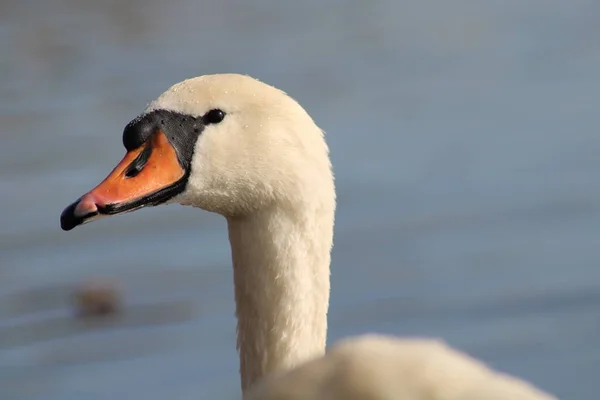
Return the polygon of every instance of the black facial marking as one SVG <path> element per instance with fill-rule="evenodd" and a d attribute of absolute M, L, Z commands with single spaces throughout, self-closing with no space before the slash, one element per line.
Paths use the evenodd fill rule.
<path fill-rule="evenodd" d="M 134 150 L 145 143 L 152 135 L 158 131 L 162 131 L 170 142 L 177 154 L 180 165 L 187 171 L 189 171 L 195 145 L 198 137 L 203 131 L 206 125 L 219 123 L 225 118 L 226 113 L 220 109 L 213 109 L 199 117 L 195 117 L 171 111 L 163 110 L 156 110 L 141 116 L 130 122 L 125 128 L 123 134 L 123 144 L 128 151 Z"/>
<path fill-rule="evenodd" d="M 194 117 L 171 111 L 163 110 L 155 110 L 136 119 L 129 123 L 125 128 L 123 134 L 123 144 L 128 151 L 135 149 L 142 145 L 155 133 L 162 131 L 176 152 L 180 165 L 187 171 L 189 171 L 195 145 L 198 137 L 204 129 L 205 125 L 202 117 Z"/>

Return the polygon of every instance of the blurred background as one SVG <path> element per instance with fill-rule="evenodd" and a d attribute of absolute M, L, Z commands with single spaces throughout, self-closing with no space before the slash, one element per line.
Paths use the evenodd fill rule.
<path fill-rule="evenodd" d="M 297 99 L 328 134 L 339 194 L 333 261 L 329 340 L 371 331 L 441 338 L 498 369 L 524 378 L 564 399 L 591 399 L 598 393 L 600 362 L 600 117 L 600 3 L 592 0 L 418 1 L 390 0 L 350 1 L 200 0 L 146 1 L 2 0 L 0 6 L 0 394 L 1 400 L 217 398 L 239 394 L 232 278 L 225 220 L 218 216 L 172 204 L 93 223 L 67 234 L 58 228 L 61 210 L 104 178 L 124 153 L 121 142 L 122 128 L 173 83 L 198 75 L 228 71 L 249 74 L 281 88 Z"/>

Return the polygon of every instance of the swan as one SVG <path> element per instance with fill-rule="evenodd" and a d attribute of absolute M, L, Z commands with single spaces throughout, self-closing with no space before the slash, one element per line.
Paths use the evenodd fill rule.
<path fill-rule="evenodd" d="M 242 393 L 253 398 L 280 398 L 282 387 L 278 382 L 288 382 L 296 376 L 297 382 L 315 382 L 301 387 L 309 392 L 301 394 L 294 385 L 283 385 L 295 391 L 294 398 L 345 398 L 318 396 L 316 376 L 312 381 L 305 372 L 325 369 L 339 360 L 361 360 L 369 357 L 389 369 L 380 373 L 389 374 L 393 370 L 401 371 L 402 351 L 413 351 L 412 359 L 433 360 L 431 348 L 402 339 L 379 336 L 358 337 L 355 341 L 343 342 L 326 355 L 327 316 L 330 288 L 330 266 L 336 198 L 333 172 L 323 132 L 304 109 L 286 93 L 249 76 L 237 74 L 217 74 L 191 78 L 171 86 L 124 128 L 122 138 L 126 154 L 108 176 L 92 190 L 64 209 L 61 215 L 61 228 L 66 231 L 98 219 L 160 204 L 177 203 L 220 214 L 227 220 L 232 259 L 237 322 L 237 347 L 239 355 Z M 409 397 L 413 399 L 446 399 L 451 397 Z M 410 398 L 385 396 L 380 399 Z M 434 349 L 446 349 L 434 343 Z"/>

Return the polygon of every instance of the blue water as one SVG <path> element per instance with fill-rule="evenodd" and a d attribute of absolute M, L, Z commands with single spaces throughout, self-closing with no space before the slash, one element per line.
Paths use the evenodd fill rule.
<path fill-rule="evenodd" d="M 600 81 L 600 3 L 591 0 L 421 1 L 315 1 L 294 2 L 225 0 L 219 2 L 175 1 L 4 1 L 0 1 L 0 362 L 0 398 L 48 400 L 138 398 L 149 400 L 235 397 L 239 393 L 231 271 L 225 221 L 218 216 L 174 205 L 102 220 L 69 233 L 60 232 L 58 218 L 63 208 L 102 179 L 123 155 L 120 135 L 125 124 L 171 84 L 192 76 L 221 72 L 245 72 L 283 89 L 302 103 L 327 133 L 337 179 L 339 201 L 333 259 L 329 341 L 369 331 L 439 337 L 499 369 L 529 380 L 564 399 L 595 399 L 600 367 Z M 90 326 L 72 318 L 70 298 L 74 286 L 95 278 L 119 279 L 124 288 L 125 313 L 120 319 Z"/>

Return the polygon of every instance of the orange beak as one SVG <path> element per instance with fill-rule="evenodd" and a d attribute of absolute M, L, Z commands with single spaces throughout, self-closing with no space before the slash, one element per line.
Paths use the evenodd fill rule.
<path fill-rule="evenodd" d="M 157 205 L 166 201 L 182 191 L 185 185 L 186 171 L 180 164 L 175 150 L 163 132 L 157 131 L 139 148 L 127 152 L 123 159 L 101 183 L 65 209 L 61 215 L 61 228 L 67 231 L 105 215 L 113 215 L 136 210 L 143 207 Z"/>

